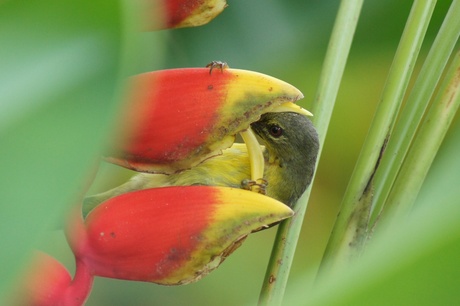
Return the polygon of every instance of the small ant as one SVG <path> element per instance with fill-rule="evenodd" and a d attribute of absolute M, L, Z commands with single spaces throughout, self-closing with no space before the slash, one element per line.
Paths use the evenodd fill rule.
<path fill-rule="evenodd" d="M 213 69 L 215 68 L 219 68 L 223 73 L 223 70 L 229 68 L 229 66 L 226 62 L 220 61 L 213 61 L 206 65 L 206 68 L 210 68 L 210 69 L 209 73 L 211 74 Z"/>

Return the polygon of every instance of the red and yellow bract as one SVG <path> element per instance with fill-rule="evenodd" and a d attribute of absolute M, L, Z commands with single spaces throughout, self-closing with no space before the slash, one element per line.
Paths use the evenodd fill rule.
<path fill-rule="evenodd" d="M 125 108 L 119 125 L 121 129 L 117 132 L 111 151 L 106 155 L 109 161 L 133 170 L 145 172 L 172 173 L 192 167 L 208 157 L 219 154 L 221 150 L 230 147 L 234 140 L 235 134 L 248 128 L 251 123 L 257 121 L 263 113 L 269 112 L 284 103 L 296 101 L 303 97 L 302 93 L 290 84 L 266 75 L 250 71 L 234 69 L 214 69 L 211 73 L 209 68 L 186 68 L 157 71 L 141 74 L 132 78 L 127 94 Z"/>
<path fill-rule="evenodd" d="M 145 25 L 144 28 L 148 30 L 154 30 L 172 28 L 176 28 L 200 26 L 208 23 L 223 11 L 227 4 L 226 0 L 143 0 L 140 12 L 144 14 Z"/>
<path fill-rule="evenodd" d="M 40 251 L 35 251 L 33 260 L 27 273 L 21 281 L 20 285 L 12 298 L 10 305 L 29 305 L 38 306 L 61 305 L 75 306 L 84 304 L 91 290 L 94 277 L 89 271 L 81 260 L 77 260 L 75 277 L 72 279 L 66 268 L 58 261 L 54 258 Z"/>
<path fill-rule="evenodd" d="M 242 239 L 252 232 L 266 225 L 274 223 L 291 216 L 293 211 L 282 203 L 265 196 L 245 190 L 222 187 L 195 186 L 148 189 L 127 193 L 110 199 L 97 206 L 87 217 L 83 224 L 83 220 L 75 222 L 69 231 L 69 241 L 77 258 L 83 261 L 93 275 L 113 278 L 152 282 L 167 285 L 174 285 L 194 282 L 218 267 L 223 260 L 240 245 Z"/>

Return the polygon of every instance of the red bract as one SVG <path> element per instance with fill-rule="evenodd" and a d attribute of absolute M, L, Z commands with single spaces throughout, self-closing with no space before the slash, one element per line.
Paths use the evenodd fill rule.
<path fill-rule="evenodd" d="M 209 22 L 222 12 L 227 5 L 226 0 L 159 0 L 155 1 L 149 0 L 144 0 L 146 8 L 144 10 L 145 17 L 147 24 L 146 28 L 149 30 L 154 30 L 168 28 L 174 28 L 191 27 L 203 25 Z M 155 22 L 160 14 L 161 14 L 160 22 Z"/>
<path fill-rule="evenodd" d="M 280 202 L 262 195 L 245 190 L 219 187 L 189 186 L 148 189 L 124 194 L 110 199 L 96 207 L 87 217 L 83 224 L 71 228 L 69 240 L 76 256 L 85 263 L 94 275 L 113 278 L 152 282 L 168 285 L 176 285 L 196 281 L 219 266 L 222 261 L 239 246 L 242 240 L 253 231 L 291 216 L 292 210 Z"/>
<path fill-rule="evenodd" d="M 210 156 L 219 154 L 221 150 L 231 146 L 237 133 L 248 128 L 251 123 L 258 120 L 263 113 L 271 111 L 281 104 L 298 100 L 303 97 L 302 93 L 294 87 L 280 80 L 258 73 L 244 70 L 215 68 L 212 72 L 207 68 L 190 68 L 158 71 L 142 74 L 133 78 L 129 90 L 125 109 L 123 113 L 119 131 L 113 142 L 113 148 L 107 155 L 109 161 L 136 171 L 172 173 L 192 167 Z"/>
<path fill-rule="evenodd" d="M 52 257 L 42 252 L 37 251 L 31 267 L 27 272 L 20 287 L 21 291 L 16 293 L 12 302 L 13 305 L 28 305 L 39 306 L 62 305 L 68 306 L 77 305 L 82 305 L 86 300 L 91 290 L 93 280 L 93 276 L 91 275 L 83 262 L 78 259 L 76 265 L 76 273 L 73 281 L 67 269 L 62 264 Z"/>

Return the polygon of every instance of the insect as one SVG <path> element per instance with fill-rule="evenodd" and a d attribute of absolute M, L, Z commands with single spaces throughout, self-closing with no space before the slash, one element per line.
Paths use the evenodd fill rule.
<path fill-rule="evenodd" d="M 213 69 L 216 68 L 220 69 L 222 73 L 224 71 L 222 70 L 229 68 L 229 66 L 226 62 L 220 61 L 213 61 L 206 65 L 206 68 L 210 68 L 210 69 L 209 73 L 211 74 Z"/>

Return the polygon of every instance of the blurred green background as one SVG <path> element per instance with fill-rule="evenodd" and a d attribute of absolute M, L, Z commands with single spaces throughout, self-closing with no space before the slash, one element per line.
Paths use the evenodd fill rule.
<path fill-rule="evenodd" d="M 295 1 L 270 1 L 264 0 L 242 1 L 231 0 L 223 13 L 207 25 L 201 27 L 145 33 L 133 38 L 123 36 L 114 29 L 113 48 L 102 48 L 103 52 L 94 52 L 84 59 L 69 63 L 70 67 L 91 67 L 95 63 L 113 57 L 112 66 L 97 78 L 89 81 L 92 85 L 98 84 L 117 73 L 130 73 L 178 67 L 203 67 L 212 60 L 226 61 L 231 67 L 258 71 L 286 81 L 299 88 L 306 97 L 299 103 L 307 109 L 311 108 L 322 63 L 340 1 L 299 0 Z M 393 57 L 412 3 L 408 1 L 386 0 L 369 0 L 365 1 L 320 162 L 294 262 L 287 294 L 296 294 L 289 288 L 301 278 L 306 289 L 312 283 L 334 221 L 340 202 L 374 113 Z M 197 283 L 178 287 L 165 287 L 147 283 L 131 282 L 97 278 L 87 305 L 254 305 L 257 301 L 276 230 L 274 228 L 250 236 L 241 248 L 225 261 L 220 268 Z M 97 113 L 103 115 L 85 135 L 91 140 L 83 144 L 93 147 L 80 164 L 79 175 L 74 175 L 65 182 L 77 191 L 81 184 L 77 179 L 91 170 L 90 159 L 99 148 L 106 124 L 99 121 L 110 120 L 110 113 L 104 113 L 103 104 Z M 49 230 L 33 238 L 37 247 L 53 255 L 72 269 L 73 259 L 62 232 Z M 126 179 L 132 173 L 102 163 L 96 183 L 89 192 L 96 192 L 116 185 Z M 440 0 L 437 6 L 420 56 L 425 56 L 451 1 Z M 96 5 L 88 5 L 88 11 L 82 10 L 81 15 L 94 13 L 94 20 L 101 19 L 107 21 L 104 30 L 119 26 L 120 13 L 94 9 Z M 136 58 L 126 71 L 117 66 L 123 56 L 133 56 L 129 47 L 130 39 L 141 41 L 143 48 L 136 51 Z M 37 212 L 24 205 L 23 215 L 49 216 L 44 206 L 44 213 L 39 202 L 33 202 Z M 26 55 L 42 48 L 46 53 L 47 35 L 31 49 L 21 49 Z M 35 3 L 38 16 L 32 19 L 39 23 L 39 18 L 47 18 L 46 9 Z M 116 90 L 108 85 L 103 99 L 110 99 Z M 17 216 L 11 226 L 21 227 L 25 219 Z M 89 124 L 84 114 L 78 119 L 81 126 Z M 449 140 L 456 144 L 460 139 L 452 132 Z M 57 42 L 69 36 L 59 37 L 59 29 L 55 29 Z M 35 169 L 31 163 L 22 176 Z M 2 236 L 12 228 L 0 227 Z M 451 158 L 450 154 L 440 152 L 441 158 Z M 89 27 L 88 34 L 101 29 Z M 53 6 L 58 1 L 43 1 Z M 95 95 L 92 103 L 101 103 Z M 60 126 L 52 125 L 51 128 L 60 130 Z M 10 201 L 0 205 L 15 205 Z M 90 134 L 103 129 L 94 137 Z M 9 176 L 2 176 L 2 184 Z M 56 215 L 63 214 L 60 207 Z M 10 217 L 5 210 L 3 217 Z M 68 144 L 56 142 L 64 146 Z"/>

